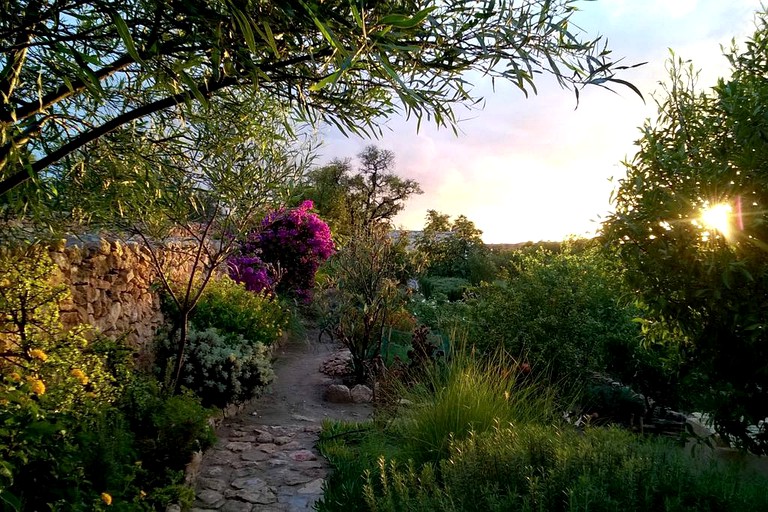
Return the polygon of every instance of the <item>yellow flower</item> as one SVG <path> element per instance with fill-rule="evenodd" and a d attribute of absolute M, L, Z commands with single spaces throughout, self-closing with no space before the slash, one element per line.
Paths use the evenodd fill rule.
<path fill-rule="evenodd" d="M 45 385 L 44 385 L 43 381 L 35 378 L 28 378 L 28 382 L 32 391 L 33 392 L 38 395 L 43 395 L 46 391 Z"/>
<path fill-rule="evenodd" d="M 30 356 L 34 358 L 39 359 L 44 362 L 48 358 L 47 354 L 43 351 L 39 349 L 32 349 L 30 352 Z"/>
<path fill-rule="evenodd" d="M 85 375 L 83 371 L 79 369 L 73 369 L 69 374 L 79 380 L 82 385 L 86 385 L 89 381 L 89 378 Z"/>
<path fill-rule="evenodd" d="M 108 506 L 112 504 L 112 498 L 110 494 L 106 493 L 101 493 L 101 500 Z"/>
<path fill-rule="evenodd" d="M 14 382 L 18 382 L 21 381 L 21 376 L 20 374 L 16 372 L 12 372 L 8 377 L 10 381 Z"/>

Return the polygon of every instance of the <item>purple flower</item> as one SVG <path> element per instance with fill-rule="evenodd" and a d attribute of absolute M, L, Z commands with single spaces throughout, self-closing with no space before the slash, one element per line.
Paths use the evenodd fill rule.
<path fill-rule="evenodd" d="M 229 260 L 230 275 L 235 281 L 244 283 L 248 289 L 258 292 L 276 289 L 292 293 L 305 300 L 310 297 L 318 267 L 334 253 L 334 246 L 329 226 L 312 211 L 313 201 L 305 200 L 295 209 L 280 208 L 267 214 L 261 224 L 261 229 L 248 234 L 240 245 L 240 253 Z"/>

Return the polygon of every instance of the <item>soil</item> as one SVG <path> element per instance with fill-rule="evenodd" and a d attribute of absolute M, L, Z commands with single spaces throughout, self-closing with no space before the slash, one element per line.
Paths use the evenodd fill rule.
<path fill-rule="evenodd" d="M 371 406 L 366 404 L 338 404 L 326 402 L 322 397 L 328 385 L 341 381 L 320 373 L 319 369 L 322 363 L 341 347 L 331 342 L 317 342 L 317 332 L 308 331 L 304 340 L 291 340 L 280 347 L 275 355 L 277 359 L 274 368 L 277 377 L 269 392 L 245 409 L 244 414 L 255 416 L 261 423 L 275 425 L 295 423 L 295 416 L 301 416 L 315 422 L 319 422 L 326 418 L 362 421 L 369 417 L 372 411 Z"/>

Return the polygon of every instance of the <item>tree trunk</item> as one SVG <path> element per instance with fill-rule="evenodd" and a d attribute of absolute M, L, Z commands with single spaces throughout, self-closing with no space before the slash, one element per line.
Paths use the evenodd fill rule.
<path fill-rule="evenodd" d="M 185 350 L 187 342 L 189 309 L 185 309 L 180 312 L 178 318 L 179 336 L 174 373 L 173 387 L 174 393 L 178 393 L 181 386 L 181 377 L 185 354 Z"/>

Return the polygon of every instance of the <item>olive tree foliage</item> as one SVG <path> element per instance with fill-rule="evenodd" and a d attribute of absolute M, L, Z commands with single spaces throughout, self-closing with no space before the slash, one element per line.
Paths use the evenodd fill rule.
<path fill-rule="evenodd" d="M 468 71 L 478 71 L 496 79 L 508 80 L 525 92 L 535 91 L 534 76 L 550 72 L 562 86 L 605 85 L 616 83 L 634 87 L 614 75 L 619 67 L 602 41 L 573 32 L 568 20 L 576 9 L 576 0 L 477 1 L 395 0 L 390 1 L 298 0 L 236 2 L 232 0 L 2 0 L 0 23 L 0 196 L 29 180 L 39 187 L 48 175 L 64 175 L 81 163 L 83 147 L 119 129 L 145 130 L 148 116 L 195 102 L 204 103 L 232 87 L 266 95 L 292 108 L 306 120 L 330 122 L 346 132 L 375 134 L 379 120 L 397 111 L 444 126 L 455 126 L 454 106 L 478 101 L 464 77 Z"/>
<path fill-rule="evenodd" d="M 718 431 L 756 453 L 768 453 L 768 391 L 768 216 L 768 84 L 765 79 L 768 69 L 764 51 L 768 45 L 768 13 L 757 15 L 757 29 L 742 52 L 735 45 L 726 55 L 732 67 L 731 75 L 704 93 L 696 87 L 696 74 L 679 59 L 670 60 L 670 77 L 658 106 L 658 119 L 643 126 L 638 153 L 626 164 L 627 176 L 621 182 L 615 197 L 616 211 L 604 225 L 604 238 L 625 264 L 629 283 L 639 294 L 646 309 L 645 328 L 652 341 L 678 344 L 687 367 L 684 377 L 700 392 L 693 404 L 712 414 Z M 719 203 L 731 205 L 728 234 L 706 226 L 699 219 L 703 207 Z"/>
<path fill-rule="evenodd" d="M 312 139 L 302 139 L 296 130 L 288 131 L 282 123 L 282 107 L 266 98 L 253 96 L 238 102 L 217 98 L 204 105 L 186 106 L 185 123 L 157 121 L 139 134 L 129 130 L 120 130 L 92 144 L 83 158 L 83 172 L 73 174 L 57 186 L 61 192 L 49 213 L 66 224 L 87 224 L 90 228 L 103 227 L 140 241 L 148 251 L 162 287 L 171 301 L 174 314 L 171 337 L 176 344 L 176 358 L 172 372 L 174 382 L 178 385 L 187 339 L 188 318 L 209 282 L 238 248 L 237 240 L 254 227 L 266 210 L 286 202 L 294 184 L 310 165 L 313 155 Z M 181 269 L 176 262 L 166 257 L 169 248 L 190 263 Z"/>

